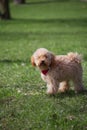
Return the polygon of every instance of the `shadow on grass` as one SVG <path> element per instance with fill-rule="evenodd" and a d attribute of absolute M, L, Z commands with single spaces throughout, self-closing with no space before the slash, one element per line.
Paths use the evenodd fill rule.
<path fill-rule="evenodd" d="M 73 90 L 69 90 L 68 92 L 64 93 L 59 93 L 55 95 L 51 95 L 48 97 L 57 98 L 61 98 L 70 97 L 71 98 L 76 96 L 87 95 L 87 90 L 85 90 L 79 93 L 75 93 L 75 91 Z"/>
<path fill-rule="evenodd" d="M 17 24 L 23 23 L 24 25 L 24 23 L 28 24 L 32 23 L 33 24 L 34 23 L 39 24 L 43 23 L 42 24 L 46 23 L 51 24 L 60 24 L 58 23 L 62 24 L 66 24 L 74 26 L 82 26 L 80 25 L 85 26 L 87 26 L 87 17 L 83 18 L 59 18 L 55 19 L 57 18 L 51 19 L 53 18 L 45 19 L 44 18 L 40 19 L 36 18 L 38 19 L 21 19 L 23 18 L 17 19 L 13 19 L 14 22 L 17 22 Z"/>
<path fill-rule="evenodd" d="M 45 1 L 47 0 L 41 1 L 42 0 L 35 2 L 27 2 L 26 4 L 32 5 L 43 4 L 51 3 L 60 2 L 66 2 L 71 0 L 49 0 Z"/>
<path fill-rule="evenodd" d="M 19 25 L 24 24 L 28 25 L 33 24 L 38 24 L 40 28 L 40 23 L 42 27 L 42 24 L 52 24 L 53 25 L 58 24 L 59 27 L 59 23 L 61 26 L 61 24 L 75 26 L 79 27 L 80 25 L 82 27 L 87 26 L 87 17 L 79 18 L 73 18 L 75 17 L 71 18 L 66 18 L 68 17 L 65 18 L 40 18 L 42 19 L 38 18 L 24 18 L 26 19 L 22 18 L 14 18 L 11 20 L 9 20 L 11 21 L 0 23 L 4 25 L 4 24 L 8 25 L 9 23 L 11 25 L 18 24 L 16 25 L 21 24 Z"/>
<path fill-rule="evenodd" d="M 8 32 L 0 32 L 0 41 L 3 41 L 1 42 L 5 41 L 4 44 L 4 45 L 8 42 L 5 42 L 10 40 L 14 41 L 20 39 L 24 39 L 22 40 L 27 39 L 29 39 L 29 41 L 36 40 L 38 39 L 38 41 L 43 39 L 45 39 L 43 38 L 48 39 L 48 35 L 50 40 L 50 38 L 55 38 L 63 36 L 72 36 L 70 37 L 77 36 L 86 36 L 87 34 L 87 30 L 84 30 L 84 29 L 80 31 L 79 30 L 75 30 L 71 31 L 69 27 L 68 30 L 64 31 L 66 30 L 58 30 L 57 32 L 57 29 L 53 31 L 54 30 L 49 29 L 51 30 L 46 30 L 38 28 L 40 30 L 32 31 L 34 30 L 27 32 L 22 32 L 24 31 L 16 32 L 18 31 Z M 8 63 L 12 62 L 8 60 L 6 61 L 1 60 L 0 62 L 10 62 Z M 20 60 L 17 62 L 22 62 Z M 86 59 L 85 56 L 84 58 Z"/>
<path fill-rule="evenodd" d="M 68 35 L 68 36 L 71 35 L 71 36 L 76 35 L 83 35 L 87 34 L 87 31 L 83 30 L 84 31 L 80 31 L 76 30 L 78 31 L 73 31 L 69 30 L 64 32 L 63 31 L 59 32 L 55 31 L 56 32 L 52 31 L 46 31 L 48 30 L 44 31 L 46 30 L 42 31 L 38 30 L 35 32 L 15 32 L 17 31 L 11 32 L 0 32 L 0 36 L 1 36 L 0 40 L 8 40 L 12 39 L 10 40 L 15 40 L 19 38 L 25 39 L 23 38 L 28 37 L 31 41 L 33 37 L 41 37 L 42 35 L 42 37 L 46 36 L 47 38 L 48 34 L 50 36 L 55 36 Z"/>
<path fill-rule="evenodd" d="M 29 61 L 20 60 L 18 59 L 14 60 L 8 59 L 2 59 L 4 60 L 0 60 L 0 63 L 5 63 L 9 64 L 16 63 L 20 64 L 25 63 L 29 63 Z"/>

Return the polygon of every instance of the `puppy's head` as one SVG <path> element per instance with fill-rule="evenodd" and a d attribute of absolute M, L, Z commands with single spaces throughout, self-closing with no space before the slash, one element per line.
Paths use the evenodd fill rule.
<path fill-rule="evenodd" d="M 41 70 L 45 70 L 49 68 L 50 67 L 54 60 L 54 55 L 46 49 L 45 48 L 41 48 L 36 50 L 31 58 L 31 61 L 32 65 L 37 67 Z"/>

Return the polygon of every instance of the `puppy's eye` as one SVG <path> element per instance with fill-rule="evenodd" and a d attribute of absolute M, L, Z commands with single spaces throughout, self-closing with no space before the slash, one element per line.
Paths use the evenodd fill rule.
<path fill-rule="evenodd" d="M 46 54 L 45 57 L 46 58 L 48 58 Z"/>

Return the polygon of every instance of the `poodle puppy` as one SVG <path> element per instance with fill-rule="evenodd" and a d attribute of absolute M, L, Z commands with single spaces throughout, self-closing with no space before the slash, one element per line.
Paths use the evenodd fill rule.
<path fill-rule="evenodd" d="M 70 87 L 69 83 L 70 79 L 74 84 L 74 86 L 75 92 L 79 92 L 83 90 L 82 75 L 82 74 L 81 57 L 82 56 L 77 53 L 75 53 L 71 52 L 66 55 L 55 55 L 51 52 L 44 48 L 41 48 L 37 49 L 34 53 L 31 58 L 31 61 L 32 65 L 40 69 L 42 79 L 47 83 L 47 94 L 56 94 L 58 92 L 63 92 L 68 91 Z"/>

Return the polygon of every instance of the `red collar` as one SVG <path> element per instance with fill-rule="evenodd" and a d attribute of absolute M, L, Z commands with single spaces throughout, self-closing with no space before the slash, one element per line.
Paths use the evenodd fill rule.
<path fill-rule="evenodd" d="M 45 70 L 42 70 L 42 72 L 41 70 L 42 74 L 47 75 L 47 74 L 49 70 L 49 69 Z"/>

